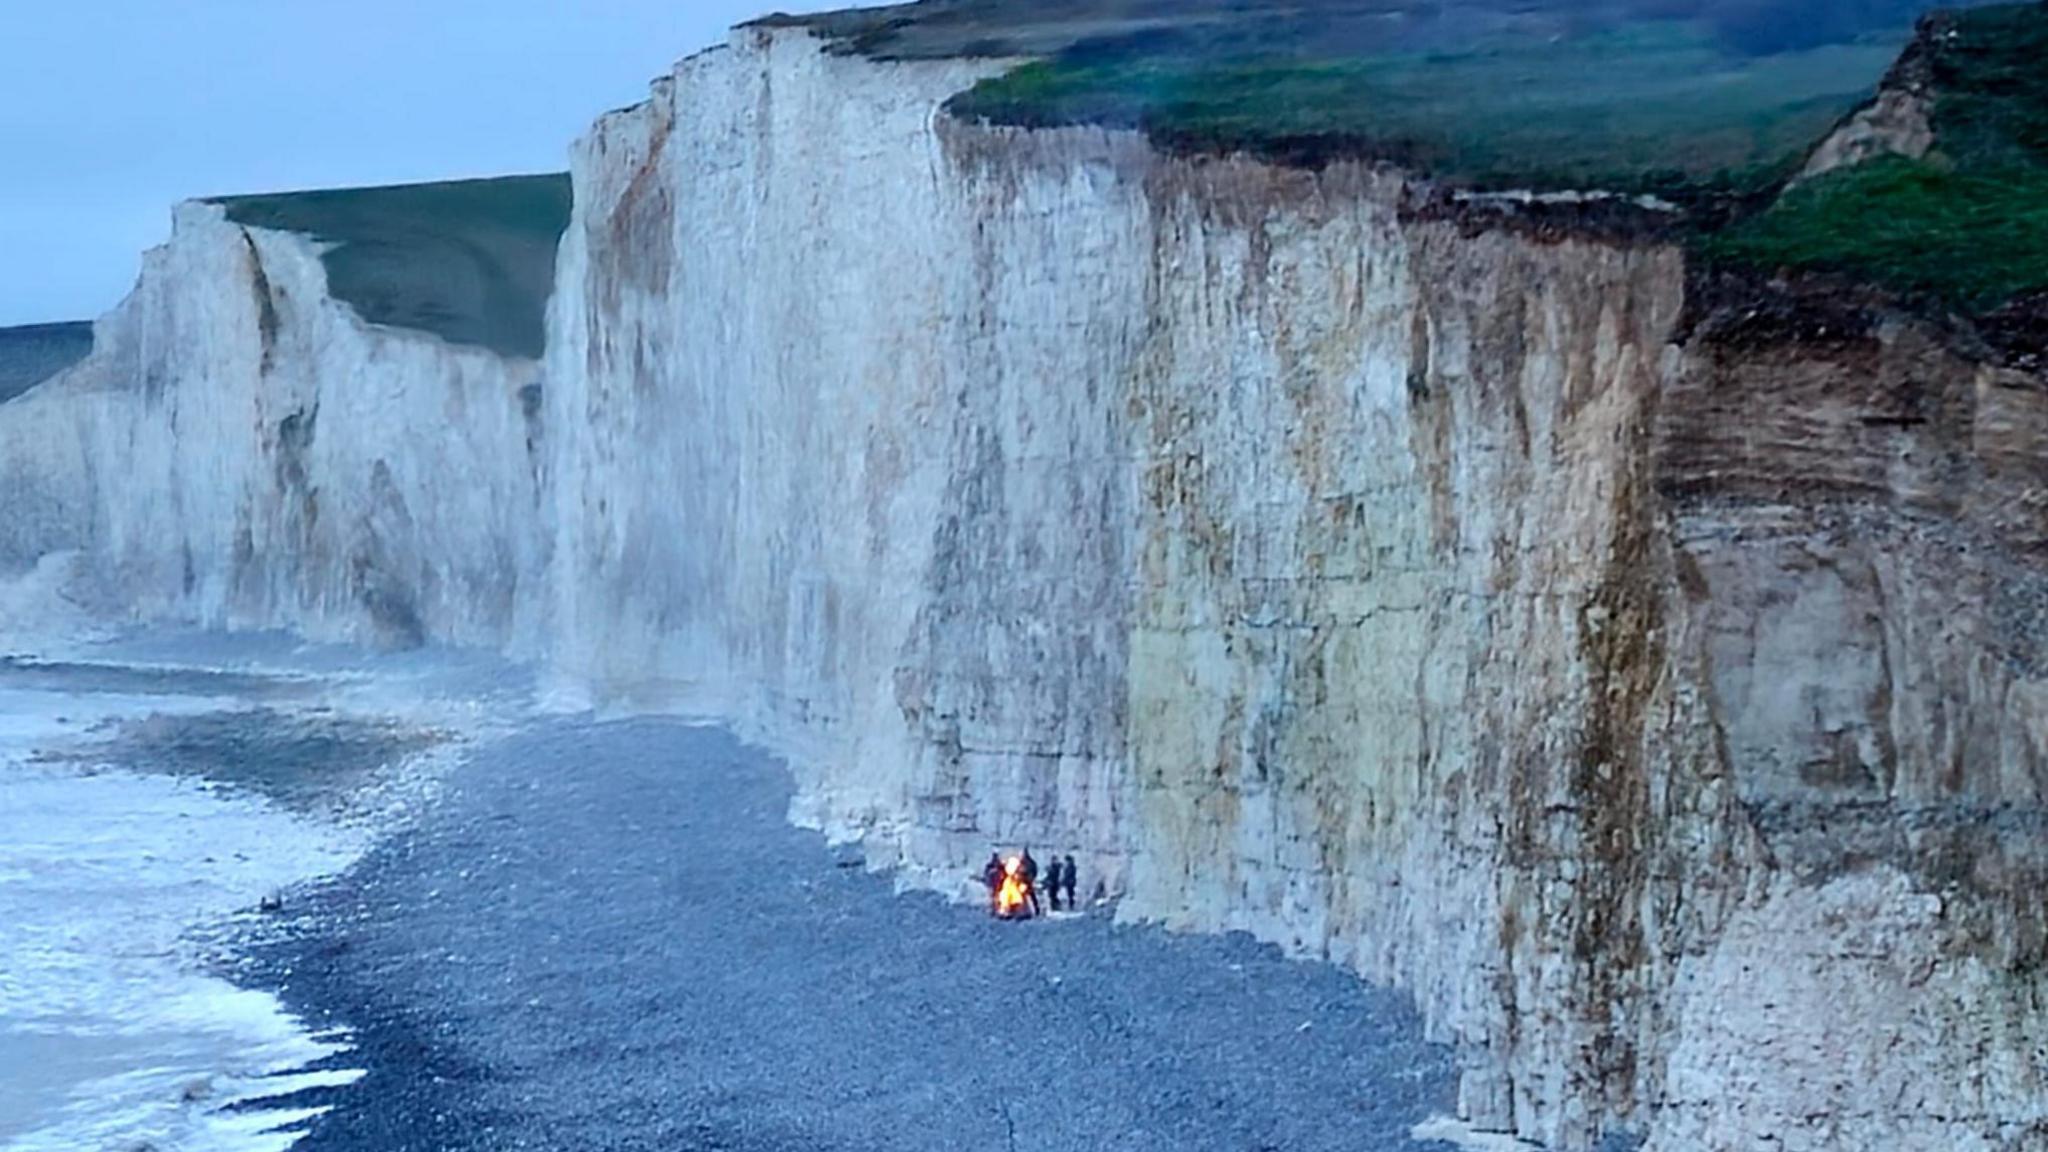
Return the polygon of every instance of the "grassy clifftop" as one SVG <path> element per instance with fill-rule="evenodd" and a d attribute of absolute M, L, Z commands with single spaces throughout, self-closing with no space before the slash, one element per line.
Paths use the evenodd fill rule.
<path fill-rule="evenodd" d="M 1294 164 L 1352 157 L 1392 160 L 1456 186 L 1653 194 L 1687 208 L 1695 249 L 1722 269 L 1842 275 L 1994 323 L 2048 328 L 2048 5 L 2032 0 L 1914 22 L 1929 0 L 924 0 L 915 4 L 763 21 L 812 28 L 836 51 L 888 58 L 975 56 L 1030 60 L 954 98 L 955 115 L 1017 125 L 1103 124 L 1143 129 L 1167 149 L 1193 153 L 1247 152 Z M 310 234 L 335 245 L 325 257 L 333 292 L 368 319 L 529 357 L 541 354 L 556 246 L 568 220 L 571 192 L 565 175 L 221 199 L 233 221 Z M 1872 94 L 1910 42 L 1936 144 L 1925 156 L 1881 158 L 1793 184 L 1812 147 Z"/>
<path fill-rule="evenodd" d="M 92 350 L 93 331 L 91 323 L 57 323 L 0 329 L 0 404 L 5 402 L 81 360 Z"/>
<path fill-rule="evenodd" d="M 455 343 L 486 347 L 504 354 L 538 358 L 544 347 L 546 303 L 552 289 L 556 249 L 570 217 L 571 190 L 568 176 L 557 174 L 402 186 L 222 198 L 217 201 L 235 223 L 306 234 L 332 245 L 324 257 L 332 295 L 354 307 L 368 322 L 431 332 Z"/>
<path fill-rule="evenodd" d="M 882 56 L 1023 55 L 1035 60 L 957 97 L 951 108 L 960 117 L 1027 126 L 1091 123 L 1144 129 L 1163 145 L 1184 152 L 1250 152 L 1289 162 L 1352 156 L 1393 160 L 1468 187 L 1656 193 L 1677 200 L 1767 188 L 1793 171 L 1811 143 L 1870 94 L 1910 37 L 1921 0 L 1056 0 L 931 0 L 914 5 L 801 19 L 844 51 Z"/>
<path fill-rule="evenodd" d="M 1101 58 L 1084 52 L 1023 67 L 977 87 L 953 102 L 957 115 L 1014 124 L 1105 122 L 1143 128 L 1174 151 L 1247 152 L 1274 158 L 1356 156 L 1390 160 L 1475 188 L 1600 189 L 1689 199 L 1699 193 L 1748 192 L 1781 178 L 1816 137 L 1868 95 L 1897 52 L 1897 41 L 1876 37 L 1759 57 L 1731 51 L 1704 26 L 1657 21 L 1538 38 L 1499 31 L 1472 47 L 1339 58 L 1273 55 L 1229 60 Z"/>
<path fill-rule="evenodd" d="M 953 99 L 950 111 L 964 118 L 1029 127 L 1096 124 L 1145 130 L 1161 148 L 1188 154 L 1245 153 L 1310 166 L 1345 157 L 1392 161 L 1450 185 L 1482 190 L 1594 190 L 1659 197 L 1690 211 L 1674 218 L 1708 266 L 1750 275 L 1790 272 L 1842 277 L 2048 341 L 2048 4 L 2035 0 L 1926 16 L 1940 0 L 927 0 L 909 5 L 779 20 L 809 26 L 837 51 L 889 58 L 971 55 L 1029 60 Z M 1910 64 L 1915 94 L 1935 138 L 1931 152 L 1867 160 L 1808 181 L 1795 180 L 1818 143 Z"/>
<path fill-rule="evenodd" d="M 2016 324 L 2048 312 L 2048 106 L 2048 5 L 2033 3 L 1939 16 L 1928 21 L 1916 49 L 1922 53 L 1934 147 L 1922 157 L 1889 156 L 1833 172 L 1791 189 L 1772 206 L 1706 242 L 1709 254 L 1729 264 L 1839 273 L 1937 303 L 1957 312 Z"/>

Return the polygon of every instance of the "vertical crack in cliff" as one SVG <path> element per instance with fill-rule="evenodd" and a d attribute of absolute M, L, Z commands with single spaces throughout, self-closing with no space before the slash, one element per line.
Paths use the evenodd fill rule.
<path fill-rule="evenodd" d="M 1642 913 L 1651 835 L 1650 789 L 1644 753 L 1649 709 L 1666 661 L 1653 489 L 1648 477 L 1647 423 L 1638 412 L 1626 436 L 1635 447 L 1625 456 L 1626 473 L 1615 480 L 1612 547 L 1590 599 L 1582 606 L 1578 623 L 1582 655 L 1588 670 L 1588 710 L 1569 789 L 1578 809 L 1579 873 L 1570 910 L 1573 954 L 1579 969 L 1575 995 L 1592 1033 L 1591 1076 L 1614 1115 L 1630 1115 L 1639 1055 L 1630 1021 L 1624 1017 L 1641 999 L 1636 983 L 1648 958 Z"/>
<path fill-rule="evenodd" d="M 388 463 L 380 458 L 371 468 L 369 501 L 357 534 L 358 542 L 349 560 L 349 581 L 379 643 L 397 648 L 417 648 L 428 640 L 428 631 L 420 610 L 421 589 L 406 579 L 406 574 L 399 570 L 399 557 L 418 553 L 418 529 Z M 432 570 L 422 572 L 423 579 L 432 579 Z"/>
<path fill-rule="evenodd" d="M 320 515 L 319 489 L 311 480 L 312 470 L 310 458 L 316 435 L 319 406 L 317 401 L 284 417 L 278 424 L 275 437 L 274 475 L 279 501 L 287 516 L 286 531 L 292 542 L 291 558 L 300 563 L 314 563 L 317 559 L 318 526 Z"/>
<path fill-rule="evenodd" d="M 281 322 L 274 298 L 274 289 L 253 236 L 247 227 L 239 229 L 248 260 L 252 295 L 258 309 L 258 328 L 260 339 L 260 370 L 267 375 L 274 367 Z"/>

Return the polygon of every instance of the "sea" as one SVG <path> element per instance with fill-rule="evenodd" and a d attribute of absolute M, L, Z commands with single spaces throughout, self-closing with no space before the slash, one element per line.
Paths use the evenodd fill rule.
<path fill-rule="evenodd" d="M 57 660 L 0 648 L 0 1152 L 284 1152 L 322 1110 L 273 1103 L 303 1090 L 353 1083 L 347 1032 L 307 1027 L 271 992 L 236 985 L 225 961 L 235 941 L 266 929 L 265 903 L 347 868 L 402 811 L 427 796 L 436 757 L 407 744 L 404 771 L 380 769 L 355 781 L 358 804 L 291 804 L 246 783 L 265 767 L 236 761 L 270 754 L 260 726 L 321 721 L 341 710 L 407 711 L 424 727 L 429 711 L 444 736 L 474 717 L 474 701 L 451 707 L 452 693 L 421 690 L 424 680 L 446 685 L 445 667 L 367 668 L 289 644 L 153 639 L 70 648 Z M 301 744 L 316 749 L 348 745 L 321 732 Z M 137 730 L 171 735 L 155 742 L 122 738 Z M 205 735 L 204 742 L 182 739 L 182 723 Z M 221 761 L 218 774 L 204 770 L 210 754 Z"/>
<path fill-rule="evenodd" d="M 191 1150 L 198 1152 L 275 1152 L 290 1147 L 308 1113 L 241 1108 L 253 1099 L 350 1078 L 348 1072 L 293 1073 L 346 1048 L 347 1037 L 316 1034 L 299 1025 L 272 994 L 244 989 L 209 971 L 207 935 L 228 930 L 271 894 L 350 863 L 358 837 L 196 779 L 46 756 L 113 722 L 222 705 L 203 696 L 161 696 L 0 687 L 0 1148 L 12 1152 Z"/>

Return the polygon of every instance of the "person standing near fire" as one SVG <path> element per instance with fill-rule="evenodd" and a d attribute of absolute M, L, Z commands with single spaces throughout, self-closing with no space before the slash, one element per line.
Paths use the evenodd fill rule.
<path fill-rule="evenodd" d="M 1027 845 L 1023 850 L 1021 858 L 1021 870 L 1024 888 L 1034 916 L 1043 915 L 1038 888 L 1039 867 Z"/>
<path fill-rule="evenodd" d="M 1061 893 L 1063 877 L 1063 864 L 1056 854 L 1051 860 L 1047 868 L 1046 888 L 1050 898 L 1050 904 L 1053 911 L 1062 910 Z"/>
<path fill-rule="evenodd" d="M 991 855 L 983 870 L 982 878 L 989 894 L 991 909 L 994 909 L 998 901 L 1005 870 L 999 851 L 992 850 Z"/>

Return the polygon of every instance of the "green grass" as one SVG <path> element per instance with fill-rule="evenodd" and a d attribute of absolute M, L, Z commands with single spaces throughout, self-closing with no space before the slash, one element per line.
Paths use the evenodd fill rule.
<path fill-rule="evenodd" d="M 1924 160 L 1884 159 L 1785 188 L 1813 145 L 1872 93 L 1907 41 L 1905 28 L 1847 21 L 1847 31 L 1791 50 L 1758 50 L 1738 23 L 1630 16 L 1628 5 L 1578 26 L 1534 0 L 1534 22 L 1467 0 L 1475 35 L 1377 36 L 1364 11 L 1325 2 L 1323 23 L 1210 19 L 1173 32 L 1076 42 L 1052 56 L 981 83 L 950 104 L 956 116 L 1017 125 L 1101 124 L 1142 129 L 1168 149 L 1203 154 L 1245 153 L 1312 164 L 1347 156 L 1388 160 L 1450 183 L 1484 189 L 1589 189 L 1654 194 L 1694 207 L 1695 250 L 1722 267 L 1839 273 L 1972 315 L 2048 290 L 2048 5 L 2028 2 L 1935 17 L 1915 51 L 1933 86 L 1936 151 Z M 898 14 L 889 34 L 905 39 L 921 30 Z M 952 10 L 932 8 L 934 28 Z"/>
<path fill-rule="evenodd" d="M 1938 97 L 1934 110 L 1941 150 L 1962 162 L 1994 164 L 2017 162 L 2048 164 L 2048 4 L 2032 3 L 1971 11 L 1954 18 L 1953 35 L 1938 37 L 1931 65 Z"/>
<path fill-rule="evenodd" d="M 2048 291 L 2048 5 L 2028 4 L 1970 11 L 1935 29 L 1929 40 L 1936 147 L 1923 161 L 1891 157 L 1835 172 L 1791 190 L 1768 210 L 1702 242 L 1707 256 L 1728 266 L 1813 271 L 1851 276 L 1968 314 L 1984 314 L 2020 297 Z"/>
<path fill-rule="evenodd" d="M 1385 53 L 1459 49 L 1504 34 L 1535 44 L 1600 29 L 1622 29 L 1658 21 L 1688 21 L 1722 47 L 1738 55 L 1759 56 L 1852 42 L 1874 32 L 1902 35 L 1934 0 L 920 0 L 912 3 L 762 19 L 759 25 L 807 27 L 828 42 L 828 50 L 887 59 L 981 56 L 1047 58 L 1141 41 L 1150 53 L 1170 42 L 1187 55 L 1213 61 L 1275 51 L 1350 60 Z"/>
<path fill-rule="evenodd" d="M 246 225 L 303 233 L 334 245 L 324 256 L 331 294 L 350 305 L 369 322 L 430 332 L 454 343 L 482 346 L 510 355 L 538 357 L 544 348 L 546 303 L 552 289 L 556 248 L 569 219 L 571 192 L 568 176 L 559 174 L 388 187 L 221 198 L 231 220 Z"/>
<path fill-rule="evenodd" d="M 2048 290 L 2048 172 L 2036 167 L 1954 170 L 1937 163 L 1890 157 L 1836 172 L 1794 189 L 1769 211 L 1705 242 L 1707 253 L 1721 262 L 1766 270 L 1797 269 L 1839 273 L 1973 314 L 1991 311 L 2018 295 Z"/>
<path fill-rule="evenodd" d="M 1031 126 L 1093 122 L 1143 128 L 1164 144 L 1186 151 L 1287 155 L 1307 141 L 1323 142 L 1317 152 L 1397 161 L 1440 178 L 1475 187 L 1652 191 L 1684 197 L 1689 189 L 1750 191 L 1779 181 L 1815 138 L 1867 96 L 1896 55 L 1897 41 L 1880 39 L 1759 57 L 1730 52 L 1702 26 L 1672 21 L 1654 21 L 1535 42 L 1504 36 L 1475 48 L 1337 58 L 1302 55 L 1226 60 L 1079 53 L 1029 65 L 983 83 L 953 101 L 956 115 Z"/>
<path fill-rule="evenodd" d="M 93 331 L 91 323 L 58 323 L 0 329 L 0 403 L 4 403 L 83 359 L 93 348 Z"/>

